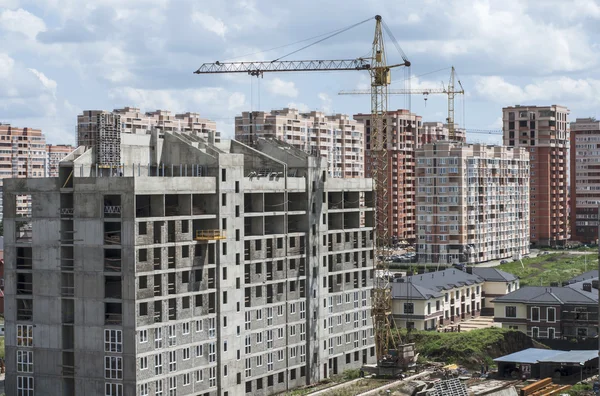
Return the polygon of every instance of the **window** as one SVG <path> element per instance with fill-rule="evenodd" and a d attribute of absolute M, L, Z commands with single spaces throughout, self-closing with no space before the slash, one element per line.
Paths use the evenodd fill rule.
<path fill-rule="evenodd" d="M 145 384 L 141 384 L 140 387 L 140 393 L 139 391 L 140 396 L 147 396 L 149 395 L 148 390 L 148 385 L 147 383 Z"/>
<path fill-rule="evenodd" d="M 138 234 L 141 235 L 146 235 L 147 233 L 147 223 L 145 222 L 140 222 L 138 225 Z"/>
<path fill-rule="evenodd" d="M 18 376 L 17 379 L 17 395 L 20 396 L 33 396 L 34 394 L 34 378 L 32 377 Z"/>
<path fill-rule="evenodd" d="M 187 348 L 183 348 L 182 351 L 183 356 L 183 360 L 189 360 L 190 358 L 190 349 L 188 346 Z"/>
<path fill-rule="evenodd" d="M 414 304 L 412 303 L 404 303 L 404 313 L 409 314 L 413 314 L 414 312 Z"/>
<path fill-rule="evenodd" d="M 163 348 L 162 347 L 162 328 L 155 328 L 154 331 L 155 331 L 154 336 L 154 340 L 155 346 L 154 344 L 155 349 Z"/>
<path fill-rule="evenodd" d="M 214 343 L 210 343 L 209 346 L 209 362 L 211 362 L 211 363 L 216 361 L 216 344 Z"/>
<path fill-rule="evenodd" d="M 183 385 L 185 386 L 190 385 L 191 382 L 190 377 L 190 373 L 185 373 L 183 376 Z"/>
<path fill-rule="evenodd" d="M 588 333 L 588 329 L 586 328 L 577 328 L 577 336 L 582 337 L 587 337 Z"/>
<path fill-rule="evenodd" d="M 505 309 L 505 317 L 510 318 L 515 318 L 517 317 L 516 306 L 506 306 Z"/>
<path fill-rule="evenodd" d="M 24 373 L 33 373 L 33 351 L 17 350 L 17 372 Z"/>
<path fill-rule="evenodd" d="M 171 351 L 168 353 L 169 359 L 169 372 L 173 372 L 177 370 L 177 356 L 176 351 Z"/>
<path fill-rule="evenodd" d="M 213 387 L 216 386 L 216 367 L 210 367 L 209 370 L 209 387 Z"/>
<path fill-rule="evenodd" d="M 105 329 L 105 352 L 114 352 L 118 353 L 122 352 L 122 330 Z"/>
<path fill-rule="evenodd" d="M 555 329 L 553 328 L 548 328 L 548 338 L 550 339 L 554 339 L 555 337 Z"/>
<path fill-rule="evenodd" d="M 113 356 L 105 356 L 105 379 L 122 379 L 122 358 Z"/>
<path fill-rule="evenodd" d="M 554 322 L 556 321 L 556 317 L 555 312 L 556 311 L 554 307 L 548 307 L 547 310 L 547 322 Z"/>
<path fill-rule="evenodd" d="M 157 381 L 155 381 L 155 396 L 162 396 L 163 394 L 163 381 L 161 380 Z"/>
<path fill-rule="evenodd" d="M 121 384 L 109 383 L 105 383 L 105 396 L 123 396 L 123 385 Z"/>
<path fill-rule="evenodd" d="M 197 370 L 196 373 L 196 382 L 202 382 L 203 380 L 203 370 Z"/>
<path fill-rule="evenodd" d="M 195 350 L 196 348 L 196 357 L 201 357 L 203 354 L 203 346 L 201 345 L 196 345 Z"/>
<path fill-rule="evenodd" d="M 33 347 L 33 325 L 17 325 L 17 347 Z M 27 378 L 26 376 L 22 378 Z"/>
<path fill-rule="evenodd" d="M 139 342 L 142 343 L 146 343 L 148 340 L 148 334 L 147 330 L 140 330 L 139 333 Z"/>
<path fill-rule="evenodd" d="M 171 325 L 169 326 L 168 327 L 168 345 L 171 346 L 175 346 L 176 344 L 176 325 Z"/>
<path fill-rule="evenodd" d="M 531 310 L 531 321 L 538 322 L 540 321 L 540 311 L 539 307 L 532 307 Z"/>
<path fill-rule="evenodd" d="M 534 338 L 539 338 L 539 328 L 537 327 L 532 327 L 531 333 L 531 337 Z"/>
<path fill-rule="evenodd" d="M 148 364 L 147 357 L 141 357 L 140 360 L 140 370 L 144 370 L 148 368 Z"/>
<path fill-rule="evenodd" d="M 176 395 L 177 387 L 177 377 L 170 377 L 168 381 L 169 381 L 169 396 L 174 396 Z"/>
<path fill-rule="evenodd" d="M 190 323 L 188 322 L 184 322 L 186 323 L 182 323 L 182 334 L 189 334 L 190 332 Z"/>
<path fill-rule="evenodd" d="M 158 375 L 162 374 L 162 356 L 161 354 L 157 354 L 156 356 L 155 354 L 155 375 Z"/>

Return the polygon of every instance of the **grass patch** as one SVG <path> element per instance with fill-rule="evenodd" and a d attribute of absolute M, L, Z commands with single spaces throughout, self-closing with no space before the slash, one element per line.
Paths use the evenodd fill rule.
<path fill-rule="evenodd" d="M 370 378 L 366 379 L 362 379 L 346 387 L 328 392 L 324 393 L 324 396 L 354 396 L 382 386 L 390 383 L 393 380 L 381 379 L 375 379 Z"/>
<path fill-rule="evenodd" d="M 3 336 L 1 337 L 0 338 L 0 358 L 4 359 L 5 357 L 5 337 Z"/>
<path fill-rule="evenodd" d="M 455 363 L 470 368 L 478 368 L 482 364 L 492 365 L 495 358 L 534 346 L 533 341 L 522 332 L 499 328 L 486 328 L 457 333 L 440 333 L 432 331 L 411 331 L 409 335 L 405 329 L 400 329 L 400 337 L 405 341 L 415 343 L 416 351 L 420 354 L 419 358 L 448 364 Z"/>
<path fill-rule="evenodd" d="M 572 388 L 567 391 L 567 394 L 573 396 L 581 396 L 590 394 L 593 389 L 593 388 L 592 384 L 586 384 L 575 384 Z"/>
<path fill-rule="evenodd" d="M 598 268 L 598 257 L 594 254 L 576 255 L 572 255 L 564 253 L 554 253 L 531 258 L 522 259 L 523 267 L 520 261 L 516 261 L 500 265 L 496 268 L 513 274 L 517 276 L 521 279 L 521 286 L 548 286 L 552 282 L 556 282 L 560 283 L 585 272 L 587 262 L 587 271 Z"/>

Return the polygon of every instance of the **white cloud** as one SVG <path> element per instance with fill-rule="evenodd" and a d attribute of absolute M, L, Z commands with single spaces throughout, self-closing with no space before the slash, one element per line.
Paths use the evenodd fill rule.
<path fill-rule="evenodd" d="M 225 37 L 225 33 L 227 32 L 227 28 L 223 21 L 208 14 L 197 11 L 194 11 L 191 16 L 193 22 L 198 23 L 205 29 L 223 38 Z"/>
<path fill-rule="evenodd" d="M 324 113 L 329 114 L 333 113 L 332 112 L 332 100 L 330 96 L 326 93 L 320 93 L 319 92 L 318 97 L 321 101 L 321 109 Z"/>
<path fill-rule="evenodd" d="M 275 78 L 266 82 L 267 90 L 271 93 L 275 95 L 283 96 L 293 98 L 297 97 L 299 93 L 296 87 L 294 82 L 289 81 L 285 81 L 279 78 Z"/>
<path fill-rule="evenodd" d="M 410 13 L 407 19 L 407 23 L 411 24 L 421 22 L 421 18 L 418 14 L 414 13 Z"/>
<path fill-rule="evenodd" d="M 6 54 L 0 53 L 0 78 L 7 78 L 12 72 L 12 70 L 14 66 L 14 61 L 11 57 Z"/>
<path fill-rule="evenodd" d="M 522 87 L 511 83 L 498 76 L 491 76 L 489 77 L 480 77 L 476 79 L 475 90 L 479 96 L 491 101 L 503 104 L 521 104 L 525 102 L 546 102 L 546 104 L 564 104 L 575 105 L 582 108 L 590 108 L 600 106 L 600 80 L 591 78 L 583 79 L 575 79 L 568 77 L 561 77 L 535 80 L 535 81 Z"/>
<path fill-rule="evenodd" d="M 31 39 L 35 39 L 38 33 L 46 30 L 46 26 L 43 20 L 25 10 L 21 9 L 15 10 L 6 9 L 0 13 L 0 29 L 10 32 L 20 33 Z"/>
<path fill-rule="evenodd" d="M 28 68 L 28 70 L 34 74 L 40 81 L 44 87 L 48 90 L 54 95 L 56 94 L 57 85 L 56 81 L 50 79 L 44 75 L 44 73 L 32 68 Z"/>

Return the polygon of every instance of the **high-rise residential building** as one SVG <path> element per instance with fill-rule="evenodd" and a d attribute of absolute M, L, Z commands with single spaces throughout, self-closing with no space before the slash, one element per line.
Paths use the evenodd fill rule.
<path fill-rule="evenodd" d="M 450 141 L 450 133 L 447 125 L 440 122 L 423 122 L 423 126 L 421 131 L 419 135 L 418 144 L 421 145 L 428 143 L 432 143 L 440 141 Z M 459 128 L 455 125 L 454 137 L 453 141 L 460 142 L 466 142 L 466 133 L 465 129 Z"/>
<path fill-rule="evenodd" d="M 13 127 L 9 124 L 0 124 L 0 219 L 3 212 L 2 192 L 3 190 L 3 179 L 10 178 L 21 178 L 44 177 L 46 170 L 46 144 L 45 137 L 39 129 Z M 17 213 L 25 215 L 30 209 L 30 201 L 29 203 L 26 196 L 17 198 Z"/>
<path fill-rule="evenodd" d="M 425 144 L 416 151 L 417 171 L 417 192 L 416 196 L 418 233 L 417 256 L 420 262 L 447 264 L 456 263 L 477 263 L 497 259 L 522 256 L 529 253 L 529 156 L 526 149 L 476 144 L 446 143 Z"/>
<path fill-rule="evenodd" d="M 195 135 L 209 140 L 220 141 L 220 133 L 216 129 L 216 122 L 201 118 L 199 114 L 190 112 L 172 115 L 171 111 L 159 110 L 151 112 L 141 112 L 139 108 L 125 107 L 121 109 L 115 109 L 111 112 L 102 110 L 87 110 L 78 116 L 77 135 L 78 145 L 89 146 L 95 146 L 107 134 L 148 134 L 153 127 L 170 132 L 176 131 Z"/>
<path fill-rule="evenodd" d="M 6 180 L 5 204 L 6 394 L 91 395 L 272 395 L 375 362 L 370 295 L 373 283 L 373 200 L 371 179 L 336 179 L 328 176 L 325 161 L 275 139 L 257 139 L 253 148 L 236 141 L 213 143 L 193 135 L 153 129 L 148 135 L 124 135 L 121 172 L 116 173 L 97 166 L 89 148 L 80 146 L 59 163 L 59 178 Z M 20 194 L 30 194 L 33 209 L 30 217 L 18 217 L 15 201 Z M 360 227 L 361 217 L 365 217 L 367 225 Z"/>
<path fill-rule="evenodd" d="M 569 111 L 566 107 L 556 105 L 546 106 L 517 106 L 503 108 L 503 142 L 505 146 L 526 148 L 530 154 L 530 235 L 532 246 L 552 246 L 563 245 L 570 239 L 569 212 L 569 129 L 568 117 Z"/>
<path fill-rule="evenodd" d="M 46 161 L 46 177 L 58 177 L 59 162 L 64 158 L 70 153 L 75 150 L 75 147 L 68 145 L 57 145 L 48 144 L 46 147 L 47 158 Z"/>
<path fill-rule="evenodd" d="M 600 160 L 600 122 L 594 118 L 578 118 L 570 124 L 570 194 L 571 234 L 573 239 L 585 243 L 598 242 L 598 208 L 600 204 Z"/>
<path fill-rule="evenodd" d="M 387 199 L 388 217 L 388 234 L 391 239 L 390 243 L 414 243 L 415 239 L 415 170 L 414 151 L 418 144 L 418 137 L 422 127 L 422 117 L 407 110 L 388 111 L 386 122 L 387 127 L 388 171 L 387 175 L 388 183 L 388 196 L 383 199 Z M 355 114 L 354 119 L 364 124 L 365 128 L 365 149 L 365 175 L 371 178 L 371 159 L 369 154 L 371 149 L 371 114 Z"/>
<path fill-rule="evenodd" d="M 364 177 L 364 130 L 362 124 L 351 119 L 348 115 L 342 114 L 327 115 L 318 111 L 302 113 L 295 109 L 285 108 L 280 110 L 245 112 L 235 118 L 235 136 L 237 140 L 249 144 L 259 137 L 270 137 L 282 140 L 299 149 L 309 153 L 319 155 L 327 160 L 329 176 L 343 178 Z"/>

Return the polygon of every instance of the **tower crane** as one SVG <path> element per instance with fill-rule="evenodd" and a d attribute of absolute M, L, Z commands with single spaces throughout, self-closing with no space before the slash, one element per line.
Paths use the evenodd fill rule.
<path fill-rule="evenodd" d="M 424 96 L 426 101 L 429 94 L 444 94 L 448 96 L 448 114 L 447 121 L 449 133 L 449 140 L 455 140 L 454 105 L 454 98 L 456 94 L 464 94 L 464 90 L 460 81 L 456 79 L 456 75 L 454 66 L 452 66 L 449 82 L 447 87 L 426 89 L 396 89 L 388 90 L 388 94 L 393 95 L 420 94 L 426 95 Z M 353 90 L 351 91 L 341 91 L 337 94 L 342 95 L 370 94 L 370 91 L 366 90 Z M 461 89 L 456 89 L 456 81 Z"/>
<path fill-rule="evenodd" d="M 366 71 L 370 73 L 371 87 L 369 93 L 371 97 L 371 164 L 375 205 L 374 282 L 371 299 L 372 303 L 372 313 L 377 361 L 379 367 L 384 360 L 389 365 L 389 358 L 395 351 L 397 345 L 391 333 L 392 326 L 390 320 L 392 303 L 389 276 L 377 276 L 378 273 L 387 274 L 390 267 L 385 260 L 386 250 L 389 243 L 388 222 L 388 179 L 387 175 L 388 159 L 388 135 L 385 121 L 388 101 L 388 87 L 391 82 L 391 69 L 401 67 L 409 67 L 410 63 L 400 48 L 381 16 L 377 15 L 375 19 L 375 33 L 372 45 L 371 57 L 363 57 L 352 59 L 282 61 L 278 59 L 271 61 L 247 62 L 218 62 L 202 64 L 194 73 L 199 74 L 246 73 L 252 76 L 262 77 L 264 73 L 277 72 L 338 71 Z M 402 56 L 403 63 L 387 64 L 383 35 L 384 28 Z M 359 24 L 340 30 L 328 38 Z M 372 20 L 372 17 L 358 24 Z M 308 46 L 289 54 L 300 51 Z"/>

